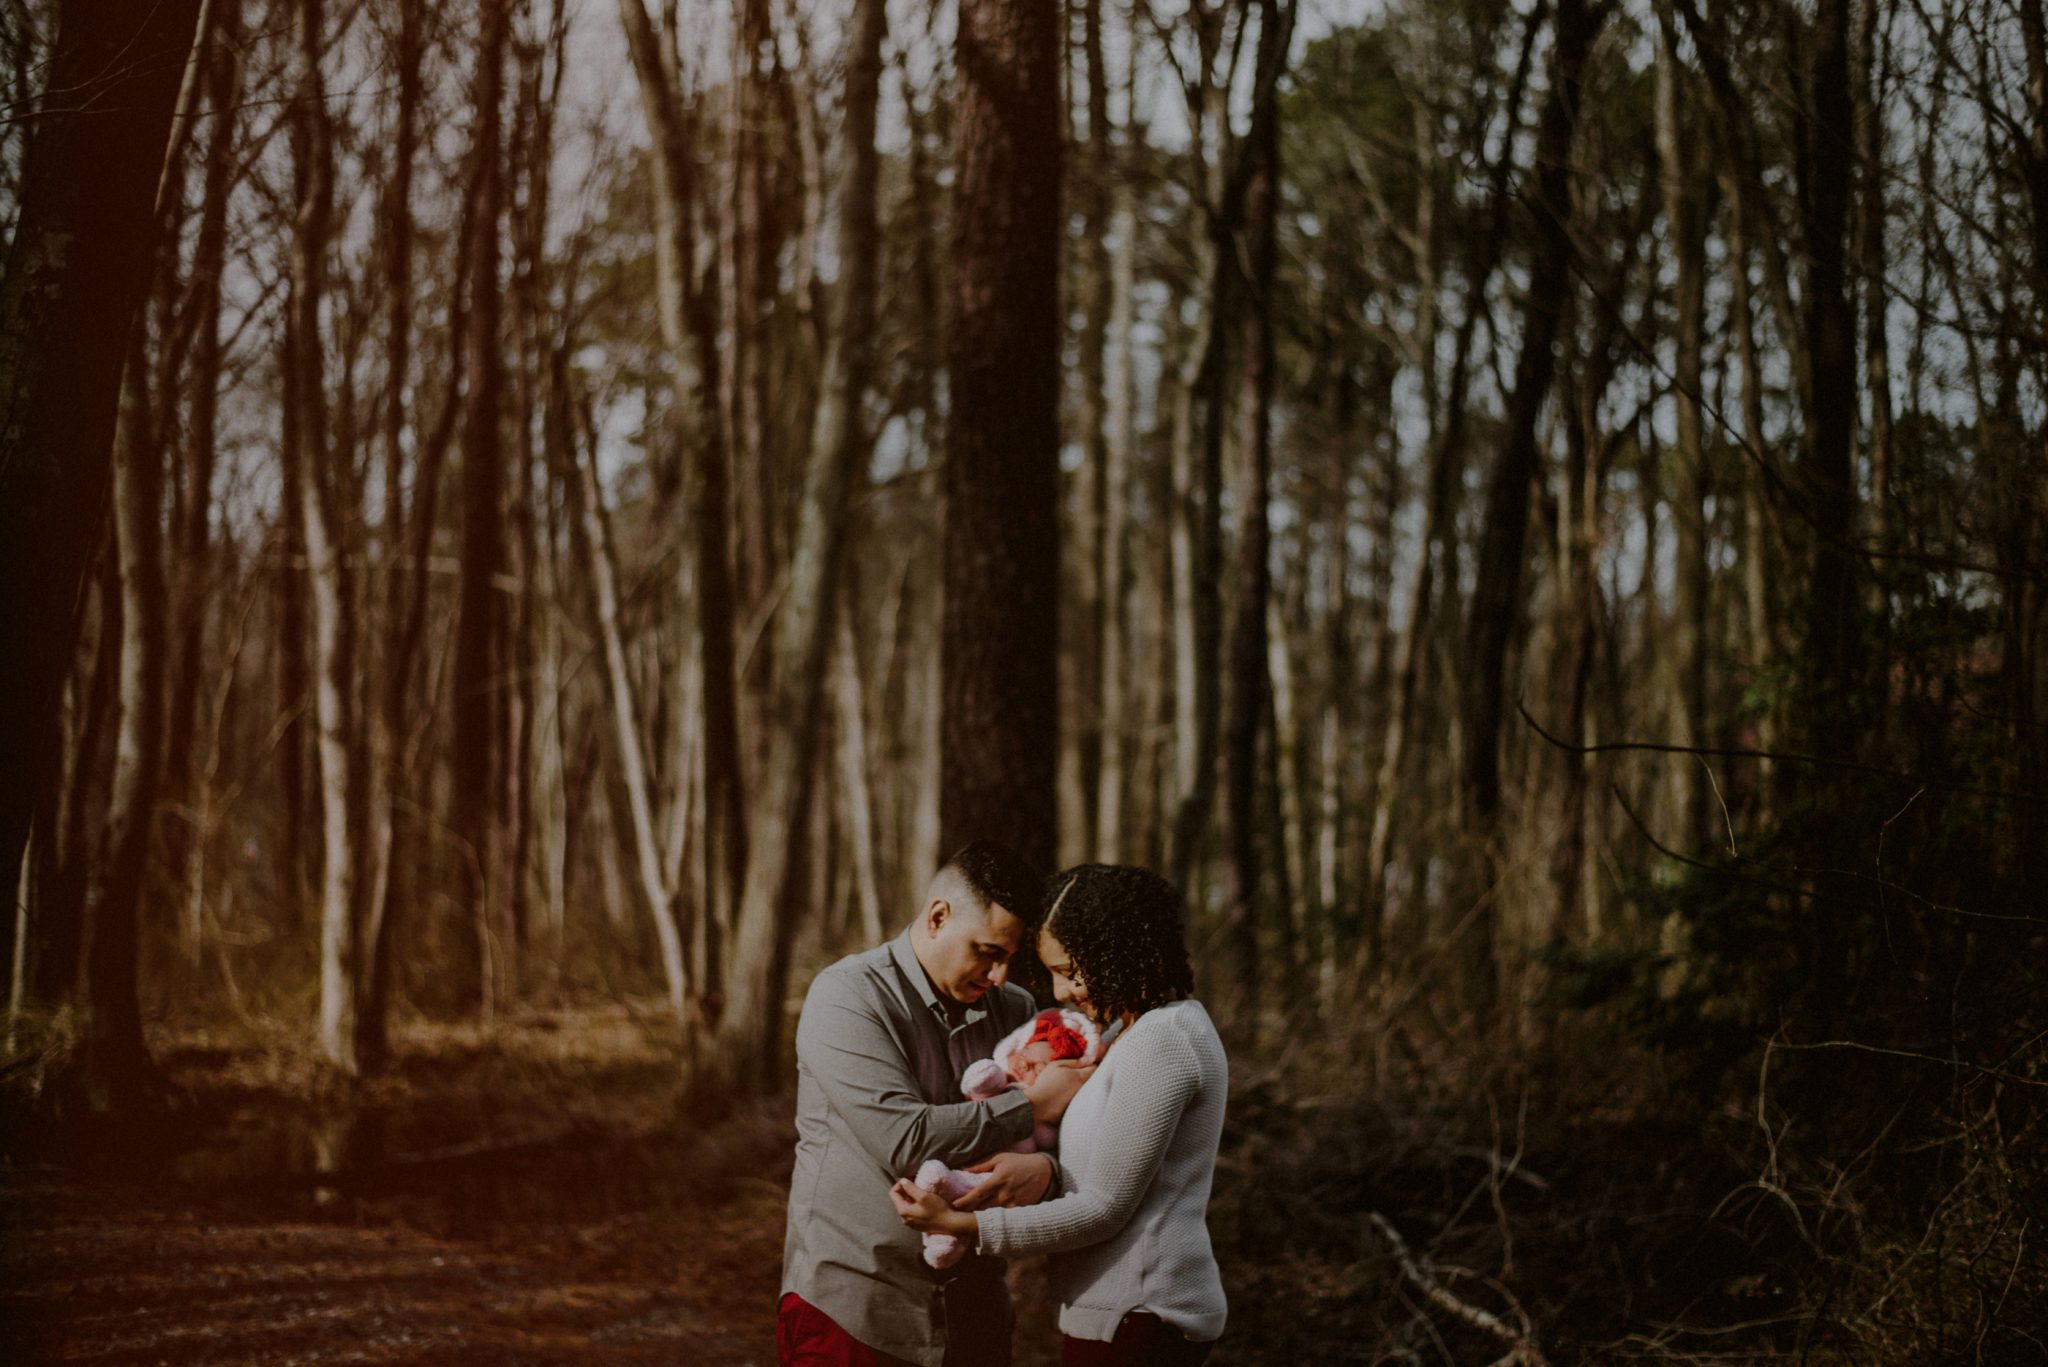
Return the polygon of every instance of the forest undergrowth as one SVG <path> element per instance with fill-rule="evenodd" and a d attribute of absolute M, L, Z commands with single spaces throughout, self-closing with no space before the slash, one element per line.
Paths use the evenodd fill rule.
<path fill-rule="evenodd" d="M 1235 1048 L 1232 1099 L 1210 1221 L 1232 1308 L 1222 1363 L 2048 1362 L 2037 1327 L 2048 1310 L 2048 1260 L 2041 1255 L 2042 1151 L 2037 1089 L 1991 1077 L 1938 1097 L 1948 1081 L 1900 1058 L 1762 1047 L 1714 1076 L 1633 1036 L 1618 1017 L 1595 1010 L 1480 1030 L 1435 1016 L 1336 1030 L 1270 1021 L 1262 1048 Z M 338 1321 L 396 1348 L 426 1343 L 431 1359 L 594 1363 L 692 1344 L 690 1362 L 767 1362 L 792 1136 L 788 1093 L 709 1118 L 691 1111 L 677 1065 L 682 1041 L 658 1008 L 618 1005 L 508 1017 L 491 1026 L 410 1025 L 389 1076 L 352 1086 L 312 1066 L 299 1034 L 281 1028 L 187 1031 L 161 1041 L 160 1060 L 187 1105 L 157 1128 L 114 1137 L 9 1127 L 5 1316 L 32 1361 L 274 1361 L 278 1315 L 246 1319 L 247 1278 L 283 1279 L 322 1307 L 302 1347 L 327 1342 Z M 1018 1267 L 1021 1367 L 1057 1359 L 1042 1268 Z M 379 1241 L 373 1266 L 336 1258 L 331 1239 Z M 430 1276 L 384 1270 L 409 1239 Z M 10 1072 L 9 1115 L 21 1118 L 30 1068 Z M 467 1293 L 436 1289 L 454 1266 Z"/>

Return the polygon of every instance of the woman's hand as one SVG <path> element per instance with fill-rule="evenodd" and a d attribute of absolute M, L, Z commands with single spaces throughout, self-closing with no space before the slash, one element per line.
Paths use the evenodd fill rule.
<path fill-rule="evenodd" d="M 967 1172 L 992 1174 L 979 1185 L 960 1199 L 956 1209 L 970 1212 L 992 1206 L 1012 1207 L 1032 1205 L 1043 1199 L 1053 1176 L 1053 1160 L 1050 1155 L 1042 1153 L 1022 1154 L 1005 1151 L 968 1168 Z"/>
<path fill-rule="evenodd" d="M 900 1179 L 890 1188 L 890 1198 L 899 1216 L 907 1226 L 921 1233 L 947 1233 L 972 1241 L 978 1236 L 978 1221 L 972 1213 L 957 1210 L 936 1194 L 922 1191 L 908 1179 Z"/>

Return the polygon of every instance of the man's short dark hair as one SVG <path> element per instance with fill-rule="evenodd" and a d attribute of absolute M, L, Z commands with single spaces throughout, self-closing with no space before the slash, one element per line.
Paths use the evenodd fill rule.
<path fill-rule="evenodd" d="M 973 841 L 959 849 L 947 859 L 940 871 L 955 873 L 984 905 L 997 905 L 1035 931 L 1043 917 L 1045 876 L 1009 847 L 994 841 Z"/>

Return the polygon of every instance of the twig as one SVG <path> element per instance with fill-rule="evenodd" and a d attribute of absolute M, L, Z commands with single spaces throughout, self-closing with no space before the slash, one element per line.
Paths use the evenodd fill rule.
<path fill-rule="evenodd" d="M 1963 1068 L 1982 1075 L 2025 1086 L 2048 1089 L 2048 1081 L 2026 1077 L 2003 1070 L 1972 1063 L 1965 1059 L 1951 1058 L 1873 1045 L 1851 1040 L 1826 1040 L 1802 1044 L 1780 1043 L 1777 1047 L 1802 1050 L 1845 1049 L 1929 1063 L 1952 1068 Z"/>
<path fill-rule="evenodd" d="M 1813 889 L 1748 873 L 1739 868 L 1713 864 L 1685 854 L 1660 841 L 1629 802 L 1618 785 L 1610 783 L 1610 791 L 1638 831 L 1657 852 L 1688 867 L 1730 878 L 1765 890 L 1783 893 L 1804 900 L 1816 900 L 1826 894 Z M 1981 912 L 1937 902 L 1902 885 L 1875 878 L 1859 871 L 1821 867 L 1795 868 L 1790 876 L 1826 875 L 1867 883 L 1873 882 L 1912 898 L 1928 909 L 1961 918 L 2023 924 L 2048 924 L 2048 917 Z M 1881 903 L 1859 902 L 1852 905 L 1882 910 Z M 1752 865 L 1756 861 L 1744 860 L 1739 862 Z"/>
<path fill-rule="evenodd" d="M 1525 1330 L 1519 1332 L 1492 1313 L 1459 1298 L 1446 1289 L 1434 1274 L 1434 1269 L 1415 1257 L 1390 1223 L 1377 1212 L 1368 1212 L 1367 1217 L 1372 1226 L 1389 1245 L 1402 1274 L 1434 1305 L 1471 1326 L 1497 1337 L 1511 1347 L 1507 1356 L 1499 1360 L 1496 1367 L 1548 1367 L 1547 1360 L 1531 1334 Z"/>
<path fill-rule="evenodd" d="M 1648 742 L 1623 741 L 1588 744 L 1572 743 L 1546 729 L 1518 699 L 1517 709 L 1524 721 L 1544 740 L 1560 750 L 1579 755 L 1636 752 L 1684 755 L 1706 758 L 1742 758 L 1796 763 L 1891 779 L 1924 787 L 1968 795 L 2030 803 L 2048 803 L 2048 795 L 1958 783 L 1934 779 L 1891 768 L 1797 752 L 1731 747 L 1709 747 Z"/>

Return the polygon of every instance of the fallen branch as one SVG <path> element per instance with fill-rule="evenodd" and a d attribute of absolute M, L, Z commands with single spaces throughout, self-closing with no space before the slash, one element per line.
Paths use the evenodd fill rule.
<path fill-rule="evenodd" d="M 1402 1274 L 1434 1305 L 1471 1326 L 1497 1337 L 1509 1345 L 1510 1352 L 1495 1363 L 1493 1367 L 1548 1367 L 1547 1360 L 1535 1341 L 1526 1316 L 1516 1307 L 1517 1316 L 1524 1322 L 1519 1332 L 1494 1314 L 1459 1298 L 1443 1286 L 1426 1260 L 1417 1258 L 1391 1224 L 1377 1212 L 1367 1212 L 1368 1220 L 1390 1247 Z"/>

